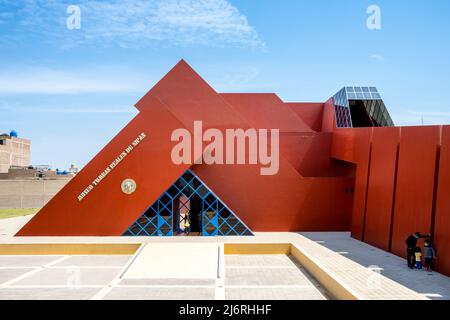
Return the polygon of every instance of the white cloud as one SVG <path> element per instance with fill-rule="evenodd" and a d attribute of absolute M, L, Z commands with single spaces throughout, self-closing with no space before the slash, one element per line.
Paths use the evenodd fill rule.
<path fill-rule="evenodd" d="M 94 93 L 137 93 L 144 92 L 150 88 L 156 79 L 151 79 L 146 75 L 123 69 L 119 67 L 99 68 L 93 68 L 89 70 L 61 70 L 45 68 L 37 68 L 31 67 L 16 69 L 12 68 L 0 71 L 0 94 L 71 94 Z"/>
<path fill-rule="evenodd" d="M 137 113 L 137 110 L 130 106 L 131 107 L 125 108 L 91 108 L 85 107 L 73 108 L 23 108 L 18 111 L 23 112 L 50 113 L 61 113 L 84 114 L 104 114 L 133 113 L 131 114 Z"/>
<path fill-rule="evenodd" d="M 124 47 L 137 47 L 157 41 L 172 44 L 232 45 L 256 48 L 263 48 L 264 44 L 259 37 L 256 31 L 249 23 L 245 15 L 241 14 L 238 9 L 226 0 L 113 0 L 107 1 L 81 0 L 74 3 L 81 8 L 81 30 L 67 30 L 66 25 L 66 20 L 69 15 L 66 12 L 67 5 L 74 4 L 67 0 L 61 1 L 25 0 L 21 7 L 10 0 L 0 0 L 0 4 L 17 14 L 15 25 L 19 30 L 32 32 L 42 36 L 51 41 L 60 40 L 65 47 L 69 47 L 87 43 L 108 45 L 112 44 Z"/>
<path fill-rule="evenodd" d="M 50 113 L 73 114 L 110 114 L 129 113 L 133 114 L 137 113 L 137 110 L 131 106 L 127 107 L 97 107 L 95 108 L 83 106 L 75 107 L 65 107 L 64 105 L 58 108 L 54 107 L 46 107 L 34 106 L 36 107 L 24 106 L 18 105 L 12 106 L 6 103 L 0 103 L 0 110 L 4 112 L 36 113 Z"/>
<path fill-rule="evenodd" d="M 369 56 L 369 58 L 383 62 L 384 60 L 385 62 L 385 58 L 381 55 L 377 54 L 373 54 Z"/>

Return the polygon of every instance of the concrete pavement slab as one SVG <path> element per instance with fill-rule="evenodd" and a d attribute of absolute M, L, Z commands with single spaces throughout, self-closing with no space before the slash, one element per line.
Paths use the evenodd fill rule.
<path fill-rule="evenodd" d="M 294 285 L 312 285 L 309 279 L 301 270 L 289 268 L 290 269 L 279 269 L 257 268 L 248 269 L 226 268 L 225 273 L 225 285 L 236 285 L 240 286 L 251 285 L 265 286 Z"/>
<path fill-rule="evenodd" d="M 176 279 L 217 278 L 218 267 L 219 245 L 212 243 L 179 243 L 175 244 L 169 243 L 152 243 L 146 245 L 137 255 L 134 261 L 122 277 L 125 279 L 151 279 L 172 278 Z"/>
<path fill-rule="evenodd" d="M 12 280 L 33 270 L 33 268 L 7 268 L 3 269 L 4 268 L 0 269 L 0 285 L 1 285 L 6 282 Z"/>
<path fill-rule="evenodd" d="M 125 266 L 132 257 L 131 255 L 75 255 L 67 258 L 53 265 L 55 267 L 65 266 L 94 267 L 121 267 Z"/>
<path fill-rule="evenodd" d="M 225 288 L 225 298 L 228 300 L 327 300 L 327 297 L 322 294 L 319 290 L 313 287 L 307 287 L 303 288 L 236 288 Z"/>
<path fill-rule="evenodd" d="M 226 255 L 225 258 L 225 266 L 228 267 L 289 267 L 296 267 L 295 263 L 286 255 Z"/>
<path fill-rule="evenodd" d="M 97 293 L 101 289 L 97 288 L 0 288 L 0 300 L 88 300 Z"/>
<path fill-rule="evenodd" d="M 16 286 L 45 286 L 60 285 L 64 286 L 91 285 L 106 285 L 110 282 L 120 273 L 121 269 L 84 268 L 69 267 L 65 268 L 47 268 L 37 272 L 13 284 Z"/>
<path fill-rule="evenodd" d="M 215 286 L 216 282 L 216 279 L 122 279 L 118 285 L 121 286 L 181 286 Z"/>
<path fill-rule="evenodd" d="M 106 300 L 114 300 L 118 299 L 123 300 L 214 300 L 215 288 L 157 288 L 115 287 L 103 298 Z"/>
<path fill-rule="evenodd" d="M 46 256 L 42 255 L 35 256 L 15 255 L 0 255 L 0 267 L 37 267 L 45 265 L 53 262 L 65 256 L 60 255 L 58 256 L 50 255 Z"/>

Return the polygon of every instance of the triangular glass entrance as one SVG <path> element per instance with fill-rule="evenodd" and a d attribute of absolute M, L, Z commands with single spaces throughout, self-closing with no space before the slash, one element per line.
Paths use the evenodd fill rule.
<path fill-rule="evenodd" d="M 157 201 L 150 206 L 144 214 L 140 217 L 124 232 L 123 236 L 163 236 L 186 235 L 219 236 L 249 236 L 253 235 L 244 223 L 190 170 L 187 170 Z"/>

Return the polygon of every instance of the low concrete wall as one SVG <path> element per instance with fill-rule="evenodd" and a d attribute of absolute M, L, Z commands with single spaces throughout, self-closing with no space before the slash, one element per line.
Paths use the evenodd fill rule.
<path fill-rule="evenodd" d="M 57 180 L 0 180 L 0 209 L 19 208 L 41 208 L 71 179 L 59 179 Z"/>
<path fill-rule="evenodd" d="M 0 244 L 0 255 L 133 255 L 138 250 L 141 245 L 140 243 L 132 244 L 85 244 L 69 243 L 67 244 Z"/>

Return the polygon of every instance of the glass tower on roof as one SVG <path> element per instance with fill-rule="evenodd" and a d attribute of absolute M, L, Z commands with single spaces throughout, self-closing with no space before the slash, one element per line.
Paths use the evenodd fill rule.
<path fill-rule="evenodd" d="M 349 86 L 343 88 L 333 96 L 337 128 L 366 127 L 385 127 L 394 126 L 392 119 L 376 87 L 355 87 Z"/>

